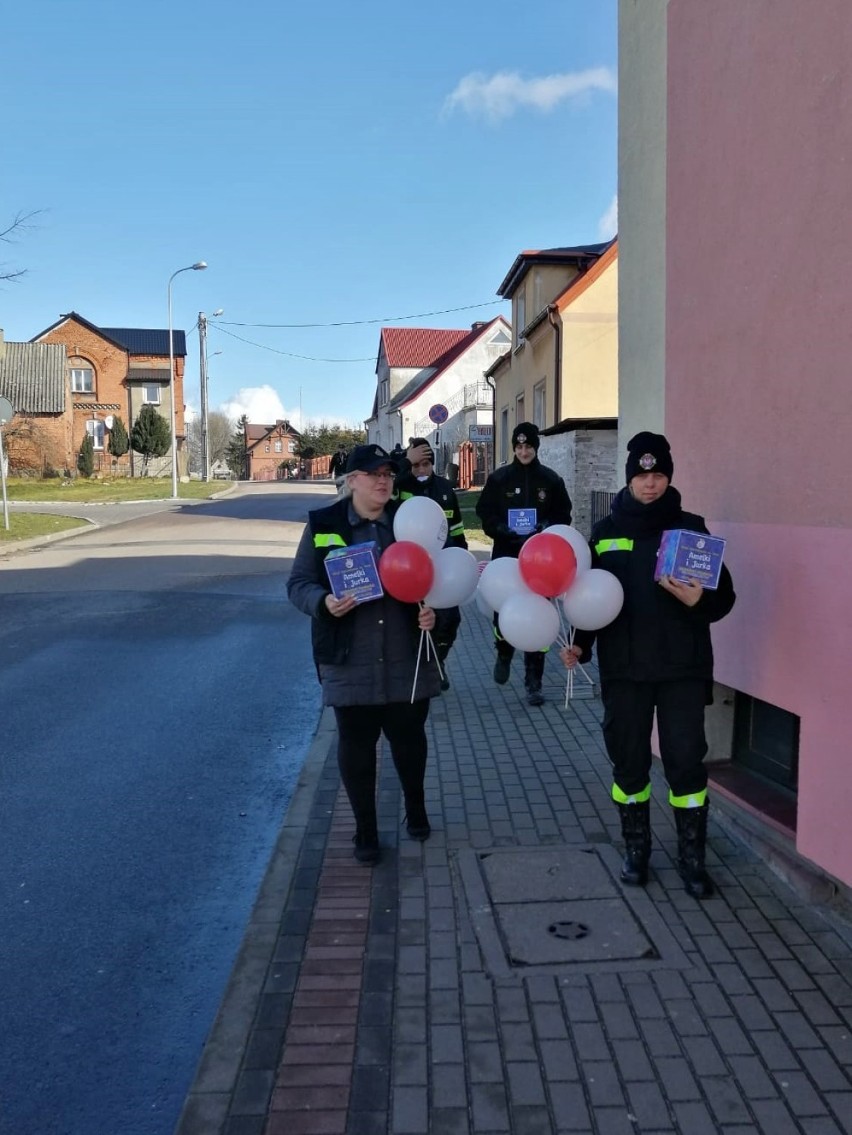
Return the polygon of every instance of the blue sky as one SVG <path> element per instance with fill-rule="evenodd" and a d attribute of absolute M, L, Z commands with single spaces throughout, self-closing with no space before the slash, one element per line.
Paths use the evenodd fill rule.
<path fill-rule="evenodd" d="M 260 421 L 282 418 L 358 423 L 371 412 L 380 325 L 463 327 L 510 311 L 495 292 L 519 251 L 599 241 L 616 233 L 617 0 L 559 0 L 538 9 L 498 0 L 411 5 L 374 0 L 296 4 L 250 0 L 149 0 L 133 7 L 113 0 L 31 0 L 11 7 L 3 17 L 1 231 L 18 213 L 41 212 L 13 244 L 0 244 L 4 270 L 26 268 L 19 281 L 0 283 L 0 324 L 8 340 L 27 340 L 73 309 L 99 326 L 167 327 L 167 280 L 178 269 L 204 259 L 209 270 L 180 274 L 172 285 L 174 326 L 188 331 L 186 401 L 198 406 L 198 311 L 209 314 L 210 405 Z M 310 328 L 258 325 L 319 324 Z"/>

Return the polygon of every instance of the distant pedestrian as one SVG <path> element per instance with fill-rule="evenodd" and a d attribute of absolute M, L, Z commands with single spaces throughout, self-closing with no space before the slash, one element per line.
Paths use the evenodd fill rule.
<path fill-rule="evenodd" d="M 407 830 L 412 839 L 427 840 L 431 830 L 425 806 L 424 783 L 427 758 L 426 721 L 431 697 L 439 695 L 439 676 L 436 664 L 417 663 L 422 630 L 432 631 L 436 613 L 429 607 L 400 602 L 386 593 L 383 597 L 358 604 L 349 596 L 338 600 L 332 593 L 324 562 L 331 549 L 374 541 L 378 558 L 394 542 L 393 517 L 399 505 L 391 500 L 395 471 L 390 455 L 378 445 L 356 445 L 348 458 L 341 498 L 329 506 L 310 511 L 287 584 L 288 597 L 295 607 L 312 618 L 312 645 L 325 705 L 333 707 L 338 727 L 338 766 L 355 818 L 355 859 L 372 865 L 380 858 L 376 805 L 377 742 L 384 732 L 404 794 Z"/>
<path fill-rule="evenodd" d="M 344 474 L 348 454 L 345 446 L 341 444 L 331 458 L 329 470 L 329 474 L 331 478 L 336 478 Z"/>
<path fill-rule="evenodd" d="M 707 533 L 703 517 L 683 511 L 679 492 L 671 484 L 674 462 L 665 436 L 642 431 L 629 441 L 625 485 L 613 501 L 610 515 L 595 524 L 591 536 L 592 566 L 613 572 L 623 587 L 625 604 L 614 622 L 596 633 L 577 631 L 574 644 L 559 651 L 568 668 L 588 659 L 596 638 L 604 710 L 603 737 L 613 768 L 612 798 L 619 810 L 626 851 L 621 873 L 623 883 L 645 886 L 651 850 L 650 804 L 651 734 L 656 711 L 659 746 L 677 829 L 679 871 L 689 893 L 698 899 L 712 895 L 713 885 L 704 865 L 708 806 L 704 714 L 712 693 L 713 661 L 710 625 L 727 615 L 736 601 L 731 576 L 723 565 L 718 589 L 709 591 L 696 582 L 682 583 L 666 576 L 654 581 L 659 541 L 664 530 L 683 529 Z"/>
<path fill-rule="evenodd" d="M 434 473 L 434 453 L 425 438 L 410 438 L 410 444 L 397 479 L 395 489 L 400 503 L 413 497 L 426 496 L 438 504 L 448 521 L 448 536 L 445 546 L 467 549 L 467 545 L 461 513 L 455 491 L 448 480 Z M 436 651 L 444 673 L 442 689 L 446 691 L 450 686 L 445 665 L 445 661 L 456 638 L 461 621 L 461 615 L 458 607 L 437 609 L 434 636 Z"/>
<path fill-rule="evenodd" d="M 497 469 L 487 479 L 475 508 L 485 532 L 493 541 L 492 559 L 507 557 L 517 558 L 528 537 L 554 524 L 571 524 L 572 504 L 563 480 L 556 471 L 539 463 L 540 436 L 538 428 L 532 423 L 524 422 L 517 425 L 512 433 L 513 461 Z M 527 704 L 538 706 L 543 704 L 542 681 L 546 652 L 524 652 Z M 508 681 L 514 649 L 500 634 L 498 618 L 494 616 L 494 630 L 497 655 L 493 673 L 494 681 L 501 686 Z"/>

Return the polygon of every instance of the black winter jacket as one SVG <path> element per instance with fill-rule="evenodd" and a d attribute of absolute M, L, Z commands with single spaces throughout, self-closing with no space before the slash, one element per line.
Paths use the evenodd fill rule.
<path fill-rule="evenodd" d="M 608 570 L 618 578 L 624 590 L 624 607 L 613 622 L 596 633 L 576 631 L 575 641 L 584 651 L 581 661 L 588 661 L 595 638 L 601 679 L 655 681 L 690 679 L 713 680 L 713 658 L 710 625 L 727 615 L 734 605 L 735 595 L 729 570 L 723 566 L 718 590 L 705 590 L 696 606 L 687 607 L 653 580 L 662 531 L 680 528 L 709 534 L 702 516 L 682 511 L 680 493 L 670 485 L 661 499 L 647 505 L 635 500 L 626 486 L 614 499 L 610 515 L 597 523 L 591 533 L 592 567 Z"/>
<path fill-rule="evenodd" d="M 535 508 L 537 512 L 538 530 L 557 524 L 571 525 L 572 504 L 563 480 L 552 468 L 542 465 L 536 457 L 529 465 L 523 465 L 516 458 L 509 464 L 495 470 L 487 479 L 476 506 L 476 511 L 482 522 L 484 531 L 494 542 L 491 559 L 506 557 L 517 558 L 524 543 L 530 536 L 519 536 L 510 529 L 507 522 L 509 508 Z"/>
<path fill-rule="evenodd" d="M 323 562 L 331 549 L 375 539 L 379 556 L 393 541 L 392 521 L 398 505 L 389 501 L 382 519 L 376 522 L 365 521 L 354 513 L 349 499 L 342 499 L 327 507 L 310 511 L 287 584 L 288 598 L 295 607 L 312 618 L 312 642 L 314 659 L 323 689 L 324 705 L 373 705 L 410 700 L 415 671 L 418 670 L 416 699 L 438 696 L 441 681 L 434 660 L 427 663 L 424 652 L 418 669 L 416 664 L 419 647 L 418 605 L 400 602 L 389 595 L 360 605 L 340 619 L 329 614 L 324 602 L 331 589 Z"/>

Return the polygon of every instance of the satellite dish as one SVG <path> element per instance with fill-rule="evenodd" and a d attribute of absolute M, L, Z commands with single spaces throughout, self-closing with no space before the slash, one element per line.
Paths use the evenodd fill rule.
<path fill-rule="evenodd" d="M 110 414 L 104 418 L 104 424 L 107 430 L 112 430 L 115 420 L 114 415 Z"/>

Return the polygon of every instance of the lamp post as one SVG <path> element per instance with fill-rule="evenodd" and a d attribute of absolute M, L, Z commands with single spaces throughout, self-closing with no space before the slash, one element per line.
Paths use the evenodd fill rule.
<path fill-rule="evenodd" d="M 172 283 L 175 277 L 182 272 L 193 270 L 203 270 L 207 268 L 207 262 L 199 261 L 194 264 L 178 270 L 169 278 L 167 291 L 168 299 L 168 323 L 170 370 L 170 421 L 172 460 L 172 499 L 178 499 L 177 453 L 175 394 L 175 377 L 172 314 Z"/>

